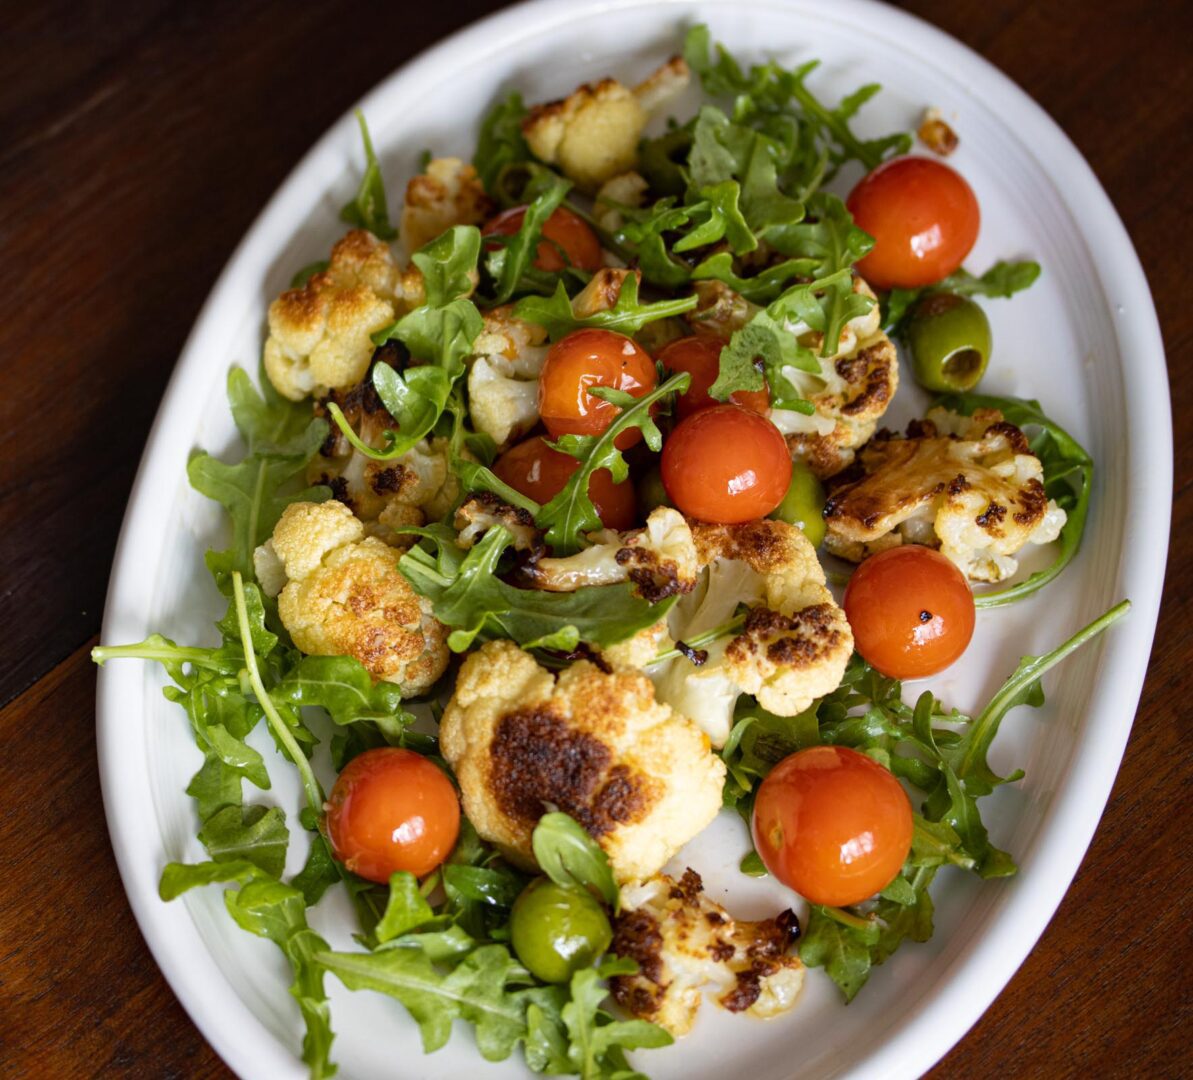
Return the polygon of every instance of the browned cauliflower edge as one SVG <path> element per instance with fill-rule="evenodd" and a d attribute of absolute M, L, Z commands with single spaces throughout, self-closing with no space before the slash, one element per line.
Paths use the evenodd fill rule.
<path fill-rule="evenodd" d="M 607 673 L 588 661 L 579 661 L 556 675 L 510 641 L 491 641 L 465 659 L 440 725 L 440 749 L 458 777 L 464 811 L 483 838 L 497 845 L 514 864 L 533 869 L 532 832 L 541 815 L 555 808 L 569 814 L 583 826 L 607 854 L 618 881 L 635 881 L 651 876 L 688 841 L 708 825 L 720 809 L 725 767 L 696 726 L 656 701 L 650 680 L 638 674 Z"/>
<path fill-rule="evenodd" d="M 633 1015 L 659 1024 L 678 1037 L 691 1030 L 702 1000 L 702 988 L 711 982 L 721 991 L 716 1002 L 726 1009 L 765 1018 L 777 1015 L 793 1007 L 803 985 L 804 966 L 790 951 L 800 932 L 794 912 L 786 910 L 771 919 L 754 922 L 737 921 L 704 894 L 701 877 L 689 867 L 678 882 L 663 873 L 639 884 L 621 888 L 622 909 L 615 922 L 611 952 L 638 962 L 638 973 L 612 977 L 609 988 L 616 1002 Z"/>

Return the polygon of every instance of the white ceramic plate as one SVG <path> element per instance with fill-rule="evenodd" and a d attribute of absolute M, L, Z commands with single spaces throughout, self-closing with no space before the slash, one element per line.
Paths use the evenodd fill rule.
<path fill-rule="evenodd" d="M 943 1055 L 990 1003 L 1033 946 L 1073 877 L 1108 796 L 1137 704 L 1153 633 L 1165 562 L 1171 476 L 1170 413 L 1161 341 L 1145 279 L 1121 223 L 1090 170 L 1062 132 L 1012 83 L 965 47 L 912 17 L 866 0 L 697 3 L 661 0 L 543 0 L 503 12 L 452 37 L 390 77 L 363 101 L 394 205 L 423 148 L 469 156 L 478 120 L 497 95 L 516 87 L 531 101 L 560 96 L 580 81 L 611 73 L 635 81 L 678 47 L 684 25 L 701 20 L 740 56 L 825 60 L 811 86 L 832 99 L 872 79 L 886 87 L 858 121 L 866 134 L 913 128 L 924 105 L 940 106 L 962 136 L 954 162 L 977 190 L 985 224 L 968 266 L 980 271 L 998 258 L 1030 255 L 1043 263 L 1044 276 L 1026 295 L 987 304 L 997 348 L 983 389 L 1032 396 L 1090 448 L 1099 466 L 1086 545 L 1062 578 L 1030 602 L 979 615 L 977 634 L 962 666 L 933 682 L 938 695 L 965 710 L 980 706 L 1023 652 L 1043 652 L 1125 596 L 1136 604 L 1130 618 L 1047 678 L 1048 705 L 1011 714 L 994 748 L 994 768 L 1024 767 L 1027 776 L 983 803 L 993 840 L 1016 855 L 1022 872 L 1010 881 L 981 883 L 958 872 L 937 879 L 937 933 L 927 946 L 906 945 L 846 1010 L 823 973 L 812 973 L 798 1009 L 766 1024 L 705 1006 L 694 1033 L 669 1049 L 638 1054 L 638 1064 L 656 1078 L 742 1074 L 763 1078 L 916 1076 Z M 242 242 L 203 309 L 170 383 L 146 449 L 118 546 L 104 625 L 105 642 L 136 641 L 156 629 L 180 641 L 210 641 L 220 606 L 201 562 L 204 549 L 222 540 L 218 509 L 188 488 L 183 468 L 192 447 L 234 452 L 236 436 L 224 399 L 224 374 L 233 362 L 256 371 L 268 301 L 284 288 L 295 269 L 323 256 L 343 228 L 336 213 L 355 187 L 361 160 L 355 123 L 346 115 L 296 168 Z M 98 742 L 106 811 L 129 900 L 160 967 L 199 1028 L 234 1070 L 246 1078 L 300 1077 L 300 1023 L 279 951 L 233 926 L 214 887 L 164 905 L 155 891 L 165 861 L 202 859 L 186 784 L 199 761 L 182 713 L 159 694 L 163 676 L 149 664 L 108 664 L 99 677 Z M 368 993 L 350 994 L 329 976 L 338 1060 L 344 1077 L 525 1076 L 519 1056 L 499 1066 L 481 1062 L 465 1029 L 435 1056 L 422 1056 L 415 1028 L 395 1001 Z M 738 820 L 724 816 L 682 854 L 733 912 L 750 917 L 787 905 L 783 890 L 735 871 L 746 838 Z M 314 911 L 312 921 L 335 945 L 350 945 L 347 906 L 332 895 Z M 264 799 L 293 812 L 301 801 L 291 770 L 281 764 Z M 890 419 L 899 423 L 921 405 L 907 379 Z M 298 869 L 305 844 L 295 842 L 290 870 Z M 275 763 L 266 735 L 257 746 Z"/>

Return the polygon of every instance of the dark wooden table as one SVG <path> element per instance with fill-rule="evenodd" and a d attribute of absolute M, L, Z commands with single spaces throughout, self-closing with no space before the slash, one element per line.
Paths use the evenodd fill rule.
<path fill-rule="evenodd" d="M 54 1 L 39 5 L 4 5 L 0 43 L 0 355 L 4 364 L 0 501 L 5 646 L 0 667 L 0 1076 L 229 1076 L 181 1009 L 149 956 L 121 890 L 102 814 L 93 741 L 94 672 L 87 654 L 96 637 L 113 548 L 137 460 L 162 389 L 202 301 L 234 245 L 291 166 L 322 131 L 379 79 L 419 50 L 497 5 L 480 0 L 432 5 L 307 5 L 265 0 L 188 5 L 152 0 L 114 4 Z M 1181 0 L 1064 0 L 1042 5 L 1023 0 L 914 0 L 903 5 L 971 45 L 1014 78 L 1062 124 L 1088 158 L 1127 223 L 1156 295 L 1169 359 L 1177 433 L 1174 523 L 1166 596 L 1144 695 L 1111 802 L 1077 879 L 1037 948 L 988 1012 L 934 1072 L 933 1076 L 1175 1076 L 1188 1071 L 1190 881 L 1185 820 L 1193 809 L 1181 721 L 1190 716 L 1193 524 L 1193 381 L 1180 375 L 1193 338 L 1190 262 L 1190 7 Z"/>

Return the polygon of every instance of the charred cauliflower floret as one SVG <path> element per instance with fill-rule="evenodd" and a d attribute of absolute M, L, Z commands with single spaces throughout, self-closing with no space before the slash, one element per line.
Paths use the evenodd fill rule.
<path fill-rule="evenodd" d="M 604 230 L 611 233 L 621 228 L 624 223 L 624 218 L 621 207 L 635 209 L 644 205 L 649 186 L 645 178 L 635 171 L 629 171 L 615 176 L 605 181 L 596 193 L 594 215 L 597 222 Z"/>
<path fill-rule="evenodd" d="M 474 167 L 457 158 L 436 158 L 429 162 L 425 172 L 414 177 L 408 182 L 401 218 L 401 235 L 410 252 L 415 252 L 454 225 L 480 225 L 493 213 L 494 205 L 486 194 Z"/>
<path fill-rule="evenodd" d="M 773 918 L 756 922 L 734 921 L 723 908 L 704 895 L 700 875 L 688 868 L 678 883 L 662 873 L 641 884 L 625 886 L 621 891 L 622 909 L 616 921 L 611 953 L 638 961 L 638 974 L 615 976 L 609 986 L 614 999 L 632 1015 L 658 1023 L 676 1036 L 689 1032 L 695 1020 L 705 984 L 715 984 L 721 992 L 716 1002 L 726 1009 L 768 1019 L 792 1008 L 804 982 L 804 966 L 790 951 L 800 932 L 795 913 L 786 910 Z"/>
<path fill-rule="evenodd" d="M 555 165 L 584 192 L 593 193 L 606 181 L 636 167 L 639 140 L 646 125 L 649 113 L 685 87 L 690 77 L 688 66 L 681 57 L 673 57 L 632 91 L 614 78 L 606 78 L 595 84 L 583 84 L 565 99 L 535 106 L 522 122 L 523 134 L 532 152 L 545 163 Z"/>
<path fill-rule="evenodd" d="M 513 317 L 511 304 L 486 311 L 482 330 L 475 340 L 468 380 L 470 414 L 476 430 L 490 436 L 503 449 L 535 426 L 538 421 L 538 379 L 547 355 L 547 333 L 543 327 Z"/>
<path fill-rule="evenodd" d="M 932 409 L 925 420 L 911 423 L 904 439 L 882 433 L 861 450 L 855 470 L 832 492 L 825 509 L 827 550 L 856 563 L 875 552 L 907 542 L 936 546 L 972 580 L 997 583 L 1013 575 L 1019 566 L 1014 556 L 1027 544 L 1044 544 L 1057 539 L 1067 514 L 1045 495 L 1042 463 L 1032 454 L 1025 434 L 995 410 L 976 410 L 971 417 L 962 417 L 942 409 Z"/>
<path fill-rule="evenodd" d="M 446 630 L 432 615 L 430 602 L 416 594 L 397 568 L 399 553 L 377 538 L 364 536 L 364 527 L 344 504 L 332 500 L 321 504 L 299 502 L 286 507 L 269 542 L 255 549 L 254 564 L 258 579 L 267 593 L 278 594 L 278 614 L 298 649 L 309 655 L 350 656 L 359 661 L 375 679 L 397 683 L 408 696 L 426 691 L 445 670 L 449 655 Z"/>
<path fill-rule="evenodd" d="M 265 373 L 279 393 L 291 400 L 300 400 L 313 392 L 351 387 L 365 375 L 374 349 L 370 335 L 392 322 L 397 315 L 423 302 L 422 276 L 417 270 L 399 271 L 388 245 L 364 230 L 352 230 L 334 246 L 327 269 L 312 276 L 302 288 L 289 289 L 270 305 L 268 315 L 269 333 L 264 350 Z"/>
<path fill-rule="evenodd" d="M 845 469 L 853 459 L 855 450 L 869 439 L 894 396 L 898 385 L 897 351 L 888 336 L 881 331 L 879 310 L 876 301 L 868 312 L 844 324 L 836 352 L 828 356 L 820 356 L 824 335 L 800 323 L 789 323 L 786 328 L 816 356 L 821 371 L 808 373 L 790 366 L 783 368 L 783 376 L 816 407 L 811 416 L 791 410 L 772 409 L 770 419 L 784 434 L 794 457 L 805 460 L 816 475 L 824 479 Z M 698 306 L 685 317 L 696 333 L 728 338 L 748 322 L 759 309 L 720 281 L 697 282 Z M 874 300 L 874 293 L 865 281 L 855 275 L 853 291 Z"/>
<path fill-rule="evenodd" d="M 747 608 L 742 625 L 699 649 L 647 670 L 656 683 L 658 696 L 705 731 L 715 746 L 723 745 L 731 730 L 736 700 L 741 693 L 753 694 L 764 708 L 780 716 L 795 715 L 838 686 L 854 647 L 848 622 L 825 585 L 825 576 L 812 546 L 799 528 L 779 521 L 763 520 L 736 525 L 691 525 L 699 565 L 707 568 L 696 588 L 678 601 L 667 618 L 671 641 L 685 642 L 731 623 L 740 604 Z"/>
<path fill-rule="evenodd" d="M 385 447 L 384 431 L 397 430 L 399 425 L 382 404 L 370 378 L 366 378 L 347 391 L 330 393 L 316 402 L 315 413 L 328 419 L 330 432 L 306 470 L 308 483 L 329 485 L 335 498 L 349 507 L 364 524 L 367 532 L 395 545 L 408 544 L 412 538 L 396 531 L 407 525 L 421 526 L 426 520 L 437 520 L 447 513 L 458 496 L 458 481 L 449 468 L 447 440 L 433 437 L 421 441 L 400 457 L 390 461 L 376 461 L 352 446 L 331 417 L 327 405 L 335 403 L 363 442 L 377 450 Z M 392 343 L 377 350 L 377 357 L 398 366 L 397 348 Z"/>
<path fill-rule="evenodd" d="M 679 512 L 669 507 L 657 507 L 649 516 L 644 528 L 620 533 L 613 530 L 603 530 L 591 535 L 593 545 L 571 556 L 539 558 L 524 569 L 528 584 L 545 591 L 572 592 L 582 587 L 614 584 L 628 580 L 633 582 L 639 595 L 653 602 L 691 590 L 695 585 L 699 567 L 690 527 Z"/>
<path fill-rule="evenodd" d="M 708 740 L 693 724 L 656 701 L 650 681 L 640 674 L 607 674 L 588 661 L 578 661 L 556 676 L 510 641 L 491 641 L 465 660 L 440 726 L 440 747 L 460 783 L 464 812 L 483 838 L 494 843 L 517 865 L 534 868 L 531 834 L 541 815 L 555 807 L 573 816 L 603 848 L 619 881 L 636 881 L 650 876 L 714 818 L 720 806 L 725 766 L 710 750 Z"/>
<path fill-rule="evenodd" d="M 469 495 L 456 510 L 454 523 L 457 531 L 456 545 L 467 550 L 475 545 L 488 529 L 496 525 L 506 528 L 513 538 L 513 547 L 519 551 L 535 551 L 542 547 L 540 532 L 534 525 L 533 517 L 524 509 L 507 504 L 492 492 L 480 491 Z"/>

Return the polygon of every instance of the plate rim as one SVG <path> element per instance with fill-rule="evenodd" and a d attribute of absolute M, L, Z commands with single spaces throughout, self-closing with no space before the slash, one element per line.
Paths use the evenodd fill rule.
<path fill-rule="evenodd" d="M 1171 408 L 1162 337 L 1144 270 L 1115 207 L 1088 163 L 1060 126 L 1013 80 L 966 45 L 921 18 L 876 0 L 835 0 L 834 18 L 883 20 L 899 33 L 912 33 L 972 68 L 1014 103 L 1017 116 L 1043 138 L 1043 146 L 1063 163 L 1068 200 L 1095 214 L 1097 234 L 1081 229 L 1104 298 L 1116 291 L 1122 298 L 1112 312 L 1120 367 L 1127 350 L 1153 359 L 1132 371 L 1131 392 L 1126 396 L 1128 445 L 1153 466 L 1140 480 L 1155 497 L 1141 501 L 1152 510 L 1148 528 L 1157 537 L 1135 577 L 1130 636 L 1119 635 L 1105 657 L 1104 680 L 1118 679 L 1116 701 L 1130 705 L 1132 719 L 1079 744 L 1033 847 L 1054 859 L 1050 873 L 1021 878 L 988 936 L 960 953 L 940 976 L 944 986 L 904 1016 L 900 1029 L 848 1074 L 860 1078 L 920 1075 L 958 1043 L 1010 981 L 1047 926 L 1071 884 L 1100 821 L 1129 738 L 1147 670 L 1163 586 L 1171 510 L 1172 457 Z M 96 739 L 105 816 L 125 892 L 146 943 L 172 990 L 209 1044 L 238 1075 L 303 1076 L 301 1061 L 241 1001 L 205 946 L 185 906 L 164 904 L 157 896 L 156 866 L 149 868 L 135 837 L 156 830 L 156 822 L 123 796 L 130 748 L 120 742 L 120 711 L 127 694 L 115 667 L 98 669 Z M 157 451 L 168 436 L 166 418 L 179 411 L 192 383 L 210 385 L 204 346 L 228 297 L 240 291 L 251 254 L 269 241 L 275 219 L 285 218 L 287 198 L 322 161 L 339 152 L 356 124 L 350 108 L 320 136 L 275 190 L 235 248 L 201 307 L 163 394 L 136 473 L 114 555 L 100 639 L 109 641 L 127 608 L 126 597 L 137 592 L 137 550 L 157 532 L 146 493 L 158 488 L 158 477 L 176 470 L 177 460 Z M 463 27 L 385 76 L 356 105 L 367 113 L 372 101 L 424 80 L 456 54 L 496 38 L 523 39 L 528 25 L 554 25 L 576 15 L 576 0 L 526 0 Z M 585 0 L 586 15 L 632 8 L 688 9 L 737 6 L 742 0 Z M 812 0 L 747 0 L 752 7 L 823 8 Z M 220 996 L 206 992 L 213 979 L 231 992 Z M 1103 268 L 1113 268 L 1113 289 Z"/>

